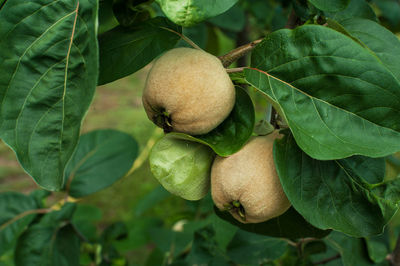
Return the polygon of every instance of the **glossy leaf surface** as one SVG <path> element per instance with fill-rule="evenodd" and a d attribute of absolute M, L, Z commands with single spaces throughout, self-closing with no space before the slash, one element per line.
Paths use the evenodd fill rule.
<path fill-rule="evenodd" d="M 92 100 L 97 80 L 98 64 L 98 51 L 96 35 L 97 0 L 60 0 L 56 1 L 46 0 L 31 1 L 17 0 L 7 1 L 0 11 L 0 80 L 0 136 L 15 152 L 21 165 L 34 179 L 39 185 L 48 190 L 58 190 L 63 186 L 64 168 L 73 152 L 78 141 L 81 122 Z"/>
<path fill-rule="evenodd" d="M 385 63 L 372 51 L 350 37 L 325 27 L 309 25 L 291 30 L 281 30 L 271 34 L 253 50 L 251 68 L 245 70 L 246 78 L 249 83 L 268 96 L 270 100 L 282 110 L 282 115 L 287 121 L 299 146 L 313 158 L 324 160 L 345 158 L 357 154 L 372 157 L 382 157 L 400 150 L 400 82 L 396 76 L 397 63 Z"/>
<path fill-rule="evenodd" d="M 211 147 L 214 151 L 216 153 L 221 156 L 228 156 L 238 151 L 247 141 L 250 137 L 253 131 L 255 118 L 254 107 L 251 99 L 247 92 L 237 86 L 236 91 L 236 102 L 234 107 L 230 114 L 217 128 L 206 134 L 202 135 L 192 136 L 182 133 L 171 133 L 177 137 L 202 143 Z"/>
<path fill-rule="evenodd" d="M 133 27 L 125 27 L 119 26 L 99 36 L 100 58 L 100 71 L 98 85 L 108 83 L 131 74 L 141 69 L 162 53 L 174 47 L 180 38 L 177 34 L 168 30 L 169 29 L 178 32 L 182 30 L 165 18 L 158 17 Z"/>
<path fill-rule="evenodd" d="M 369 175 L 369 180 L 383 180 L 378 177 L 374 177 L 368 168 L 360 167 L 363 161 L 356 157 L 352 157 L 340 160 L 324 161 L 315 160 L 303 152 L 296 144 L 291 133 L 275 143 L 274 150 L 274 158 L 279 176 L 285 193 L 295 209 L 311 224 L 322 229 L 333 229 L 357 237 L 381 234 L 386 224 L 398 209 L 398 203 L 400 199 L 400 178 L 385 183 L 371 184 L 362 176 Z"/>
<path fill-rule="evenodd" d="M 67 182 L 67 189 L 70 195 L 77 198 L 86 196 L 96 192 L 109 186 L 124 176 L 128 172 L 132 165 L 138 154 L 138 144 L 130 135 L 116 130 L 96 130 L 83 135 L 80 139 L 77 149 L 73 155 L 69 164 L 66 170 Z"/>

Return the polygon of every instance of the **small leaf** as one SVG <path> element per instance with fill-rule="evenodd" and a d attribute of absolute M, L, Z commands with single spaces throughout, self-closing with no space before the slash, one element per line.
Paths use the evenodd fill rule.
<path fill-rule="evenodd" d="M 295 209 L 311 224 L 321 229 L 333 229 L 357 237 L 380 234 L 387 223 L 397 210 L 400 197 L 400 179 L 374 185 L 369 184 L 363 176 L 369 174 L 369 169 L 360 167 L 365 161 L 357 157 L 351 157 L 346 159 L 329 161 L 318 161 L 306 155 L 296 144 L 292 135 L 287 135 L 282 139 L 274 143 L 274 158 L 278 173 L 285 193 Z M 375 176 L 372 180 L 379 180 Z"/>
<path fill-rule="evenodd" d="M 321 230 L 313 226 L 306 221 L 294 208 L 290 208 L 290 209 L 280 216 L 262 223 L 244 224 L 238 221 L 232 217 L 230 213 L 226 212 L 222 212 L 218 210 L 218 208 L 214 207 L 214 211 L 218 217 L 232 224 L 245 231 L 258 234 L 267 236 L 276 237 L 295 239 L 308 237 L 312 237 L 321 238 L 329 234 L 331 232 L 328 230 Z"/>
<path fill-rule="evenodd" d="M 345 9 L 348 5 L 350 1 L 351 0 L 328 0 L 330 1 L 322 0 L 307 0 L 311 3 L 316 7 L 321 10 L 324 11 L 332 12 L 339 11 Z"/>
<path fill-rule="evenodd" d="M 192 136 L 182 133 L 174 133 L 174 136 L 185 139 L 202 143 L 211 147 L 214 151 L 216 153 L 221 156 L 228 156 L 236 152 L 247 142 L 251 135 L 254 127 L 255 116 L 253 103 L 247 92 L 237 86 L 236 91 L 236 102 L 234 107 L 230 114 L 217 128 L 206 134 L 202 135 Z"/>
<path fill-rule="evenodd" d="M 128 28 L 119 26 L 99 36 L 100 58 L 100 71 L 98 85 L 105 84 L 124 77 L 133 73 L 141 69 L 162 53 L 174 47 L 180 38 L 177 34 L 168 30 L 169 29 L 177 32 L 181 32 L 181 28 L 173 24 L 165 18 L 158 17 Z"/>
<path fill-rule="evenodd" d="M 86 196 L 96 192 L 109 186 L 124 176 L 128 172 L 137 156 L 138 152 L 138 144 L 130 135 L 116 130 L 96 130 L 83 135 L 80 139 L 78 146 L 69 163 L 66 170 L 67 181 L 66 190 L 68 190 L 70 195 L 77 198 Z"/>
<path fill-rule="evenodd" d="M 216 1 L 212 0 L 194 0 L 190 1 L 184 0 L 158 0 L 156 1 L 159 5 L 168 18 L 176 24 L 186 27 L 190 27 L 207 19 L 218 15 L 226 11 L 232 7 L 238 0 L 220 0 Z"/>
<path fill-rule="evenodd" d="M 0 137 L 14 150 L 21 165 L 40 186 L 48 190 L 57 190 L 62 187 L 64 180 L 64 169 L 73 152 L 78 141 L 81 123 L 92 100 L 97 80 L 98 64 L 98 51 L 96 33 L 97 1 L 93 0 L 39 0 L 35 1 L 16 0 L 7 2 L 0 11 L 0 113 Z"/>
<path fill-rule="evenodd" d="M 79 265 L 80 243 L 78 236 L 76 235 L 72 226 L 67 222 L 73 214 L 75 208 L 75 204 L 67 204 L 59 211 L 54 211 L 43 216 L 39 222 L 29 227 L 20 237 L 17 244 L 14 257 L 16 266 L 51 266 L 55 265 L 62 266 Z"/>
<path fill-rule="evenodd" d="M 27 227 L 31 221 L 38 215 L 32 212 L 33 210 L 38 208 L 37 201 L 33 198 L 19 193 L 13 192 L 0 193 L 0 256 L 4 254 L 4 252 L 13 247 L 13 245 L 19 236 Z"/>
<path fill-rule="evenodd" d="M 400 112 L 398 108 L 400 101 L 400 81 L 395 77 L 396 72 L 392 66 L 398 64 L 385 62 L 379 59 L 375 53 L 361 45 L 350 37 L 325 27 L 309 25 L 290 30 L 281 30 L 271 34 L 254 49 L 252 56 L 252 68 L 244 70 L 247 81 L 267 96 L 273 104 L 278 106 L 292 131 L 298 145 L 309 155 L 314 158 L 324 160 L 339 159 L 358 154 L 371 157 L 382 157 L 400 150 Z"/>
<path fill-rule="evenodd" d="M 236 263 L 242 265 L 264 265 L 265 262 L 272 261 L 282 256 L 286 252 L 286 248 L 288 244 L 285 240 L 279 238 L 275 238 L 256 234 L 248 232 L 242 230 L 238 230 L 233 239 L 230 243 L 227 248 L 227 255 Z"/>

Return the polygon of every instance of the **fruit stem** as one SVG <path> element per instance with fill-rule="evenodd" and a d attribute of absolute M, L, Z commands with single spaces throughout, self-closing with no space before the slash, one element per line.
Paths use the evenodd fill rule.
<path fill-rule="evenodd" d="M 256 45 L 260 43 L 263 40 L 261 39 L 257 40 L 256 40 L 249 43 L 236 48 L 224 55 L 219 57 L 224 67 L 228 67 L 230 65 L 235 61 L 241 57 L 245 55 L 249 52 L 254 49 Z"/>

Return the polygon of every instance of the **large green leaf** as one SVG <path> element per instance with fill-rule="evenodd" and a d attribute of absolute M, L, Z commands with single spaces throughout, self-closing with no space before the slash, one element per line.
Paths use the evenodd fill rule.
<path fill-rule="evenodd" d="M 13 192 L 8 192 L 0 194 L 0 257 L 6 251 L 12 247 L 16 240 L 19 236 L 26 228 L 29 223 L 35 218 L 36 214 L 32 211 L 38 208 L 37 204 L 34 198 L 19 193 Z"/>
<path fill-rule="evenodd" d="M 242 265 L 264 265 L 264 263 L 268 261 L 272 261 L 282 256 L 286 251 L 287 246 L 288 242 L 283 239 L 270 237 L 256 234 L 248 232 L 242 230 L 238 230 L 234 237 L 227 247 L 227 255 L 236 263 Z"/>
<path fill-rule="evenodd" d="M 236 226 L 245 231 L 262 235 L 276 237 L 295 239 L 308 237 L 312 237 L 321 238 L 329 234 L 331 232 L 328 230 L 321 230 L 313 226 L 306 221 L 294 208 L 290 208 L 290 209 L 280 216 L 262 223 L 244 224 L 240 222 L 233 218 L 229 212 L 225 212 L 219 211 L 215 206 L 214 210 L 217 216 L 222 219 Z"/>
<path fill-rule="evenodd" d="M 183 26 L 188 27 L 192 26 L 207 19 L 218 15 L 226 11 L 234 5 L 238 0 L 217 0 L 219 1 L 211 0 L 155 0 L 159 5 L 168 18 L 176 24 Z"/>
<path fill-rule="evenodd" d="M 272 102 L 282 110 L 281 114 L 287 121 L 299 146 L 313 158 L 324 160 L 345 158 L 357 154 L 372 157 L 382 157 L 400 150 L 400 83 L 394 74 L 395 70 L 388 63 L 384 63 L 373 51 L 364 47 L 350 37 L 323 26 L 308 25 L 300 27 L 293 30 L 281 30 L 271 34 L 254 49 L 252 56 L 251 69 L 245 69 L 246 80 L 259 90 L 267 95 Z"/>
<path fill-rule="evenodd" d="M 372 174 L 369 169 L 360 167 L 364 161 L 356 157 L 352 157 L 340 160 L 324 161 L 315 160 L 304 153 L 296 144 L 291 133 L 275 143 L 274 148 L 274 158 L 279 176 L 285 193 L 295 209 L 311 224 L 322 229 L 332 229 L 357 237 L 380 234 L 388 221 L 398 209 L 398 203 L 400 199 L 400 178 L 386 183 L 369 184 L 363 176 Z M 378 180 L 379 178 L 370 175 L 369 179 Z"/>
<path fill-rule="evenodd" d="M 72 226 L 68 221 L 72 216 L 76 205 L 72 204 L 67 204 L 59 211 L 55 211 L 45 215 L 40 221 L 27 229 L 18 240 L 14 258 L 16 266 L 54 266 L 52 265 L 62 266 L 79 265 L 80 241 Z"/>
<path fill-rule="evenodd" d="M 97 80 L 98 64 L 98 51 L 96 35 L 97 1 L 93 0 L 39 0 L 35 1 L 16 0 L 7 2 L 0 11 L 0 119 L 0 136 L 15 152 L 21 165 L 34 179 L 42 187 L 49 190 L 56 190 L 62 188 L 64 168 L 73 152 L 78 141 L 81 122 L 92 100 Z"/>
<path fill-rule="evenodd" d="M 81 137 L 78 146 L 69 163 L 66 170 L 67 181 L 66 188 L 71 196 L 79 198 L 94 193 L 111 185 L 122 177 L 128 172 L 137 156 L 138 152 L 138 143 L 128 134 L 115 130 L 107 129 L 109 130 L 97 130 L 86 134 Z"/>
<path fill-rule="evenodd" d="M 311 3 L 316 7 L 321 10 L 326 11 L 332 12 L 339 11 L 345 9 L 348 5 L 350 1 L 350 0 L 307 0 Z"/>
<path fill-rule="evenodd" d="M 98 85 L 102 85 L 129 75 L 141 69 L 162 53 L 174 47 L 181 36 L 167 29 L 177 32 L 181 32 L 180 28 L 173 24 L 165 18 L 158 17 L 133 27 L 125 27 L 119 26 L 99 36 L 100 58 L 100 71 Z"/>
<path fill-rule="evenodd" d="M 177 137 L 202 143 L 209 146 L 220 156 L 228 156 L 238 151 L 249 139 L 253 131 L 255 118 L 254 107 L 251 99 L 247 92 L 236 86 L 236 102 L 234 107 L 230 114 L 217 128 L 206 134 L 202 135 L 192 136 L 182 133 L 170 133 Z"/>
<path fill-rule="evenodd" d="M 359 41 L 363 45 L 368 48 L 371 52 L 379 58 L 381 63 L 385 66 L 387 70 L 394 75 L 399 83 L 400 81 L 400 40 L 391 32 L 384 27 L 373 21 L 366 19 L 354 18 L 340 21 L 340 24 L 346 31 L 352 37 Z"/>

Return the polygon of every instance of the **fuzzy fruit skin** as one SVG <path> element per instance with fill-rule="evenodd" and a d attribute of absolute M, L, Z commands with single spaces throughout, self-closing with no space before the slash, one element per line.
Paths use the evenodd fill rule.
<path fill-rule="evenodd" d="M 235 103 L 235 91 L 234 86 L 230 78 L 219 59 L 212 55 L 200 50 L 189 48 L 175 48 L 165 53 L 155 62 L 148 75 L 145 86 L 142 99 L 145 110 L 149 119 L 161 127 L 163 127 L 157 120 L 157 115 L 164 112 L 168 114 L 170 119 L 170 123 L 172 127 L 171 131 L 184 133 L 192 135 L 198 135 L 207 133 L 219 125 L 229 114 L 233 108 Z"/>
<path fill-rule="evenodd" d="M 279 178 L 276 171 L 273 156 L 273 144 L 275 139 L 281 136 L 277 130 L 269 135 L 254 137 L 238 152 L 228 157 L 221 157 L 217 156 L 213 164 L 211 174 L 211 192 L 214 203 L 221 210 L 226 209 L 226 205 L 238 200 L 245 210 L 246 219 L 244 220 L 238 215 L 237 211 L 230 211 L 234 218 L 243 223 L 256 223 L 263 222 L 283 214 L 291 205 L 283 191 Z"/>
<path fill-rule="evenodd" d="M 166 135 L 155 144 L 152 149 L 149 156 L 150 166 L 150 170 L 163 187 L 171 193 L 187 200 L 198 200 L 202 198 L 208 193 L 210 186 L 210 177 L 211 167 L 214 157 L 214 152 L 207 146 L 199 143 L 177 138 L 172 133 Z"/>

